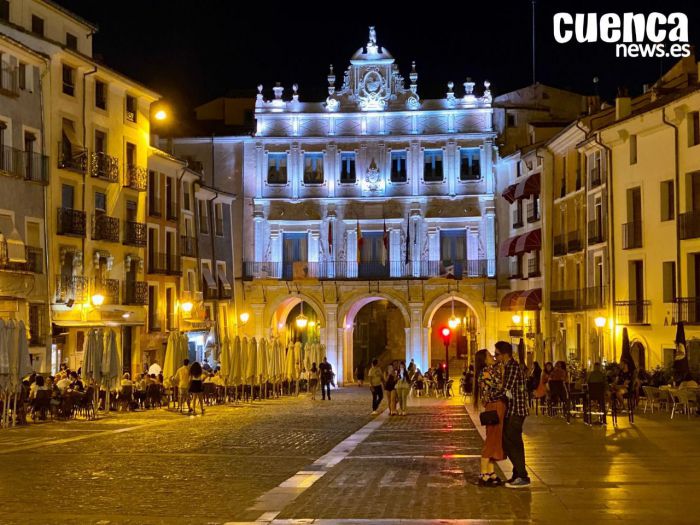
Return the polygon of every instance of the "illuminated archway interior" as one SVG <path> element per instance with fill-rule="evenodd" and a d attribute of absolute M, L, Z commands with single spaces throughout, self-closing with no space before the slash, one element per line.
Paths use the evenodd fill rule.
<path fill-rule="evenodd" d="M 449 327 L 451 331 L 451 338 L 448 350 L 449 361 L 454 364 L 455 360 L 459 361 L 459 369 L 472 363 L 475 354 L 478 349 L 478 319 L 476 313 L 467 305 L 455 299 L 454 304 L 449 300 L 436 308 L 431 318 L 430 327 L 431 366 L 436 367 L 445 361 L 445 351 L 441 331 L 445 327 Z M 455 370 L 454 366 L 450 367 Z"/>

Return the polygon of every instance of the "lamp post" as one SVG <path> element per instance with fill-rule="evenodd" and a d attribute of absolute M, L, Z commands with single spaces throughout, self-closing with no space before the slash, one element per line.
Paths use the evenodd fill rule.
<path fill-rule="evenodd" d="M 445 382 L 449 381 L 449 347 L 451 339 L 451 331 L 449 327 L 443 327 L 441 330 L 441 336 L 443 340 L 443 343 L 445 347 Z"/>
<path fill-rule="evenodd" d="M 597 359 L 602 359 L 603 351 L 602 330 L 606 324 L 606 320 L 604 316 L 599 316 L 594 319 L 594 322 L 597 328 L 598 336 L 598 352 Z"/>

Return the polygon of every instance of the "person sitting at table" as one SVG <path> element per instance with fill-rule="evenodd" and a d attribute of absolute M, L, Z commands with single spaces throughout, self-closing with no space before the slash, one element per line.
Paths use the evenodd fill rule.
<path fill-rule="evenodd" d="M 607 379 L 606 374 L 602 371 L 600 362 L 595 362 L 593 368 L 593 370 L 587 374 L 586 381 L 587 384 L 596 383 L 606 383 Z"/>
<path fill-rule="evenodd" d="M 56 386 L 58 389 L 60 393 L 65 393 L 63 392 L 67 391 L 71 384 L 71 380 L 66 376 L 62 376 L 56 383 Z"/>
<path fill-rule="evenodd" d="M 633 377 L 631 370 L 627 361 L 623 360 L 621 363 L 621 369 L 618 374 L 613 386 L 613 390 L 617 399 L 621 406 L 622 406 L 624 400 L 624 396 L 629 392 Z"/>
<path fill-rule="evenodd" d="M 130 378 L 130 374 L 128 373 L 124 373 L 120 383 L 119 393 L 123 392 L 125 386 L 126 387 L 132 387 L 133 390 L 133 383 Z"/>
<path fill-rule="evenodd" d="M 45 380 L 43 376 L 37 375 L 34 382 L 30 385 L 29 399 L 32 400 L 36 398 L 36 393 L 39 391 L 48 390 L 45 384 Z"/>
<path fill-rule="evenodd" d="M 82 393 L 84 390 L 84 386 L 82 381 L 78 376 L 77 372 L 73 371 L 70 374 L 70 381 L 69 390 Z"/>
<path fill-rule="evenodd" d="M 680 383 L 679 388 L 697 388 L 700 386 L 697 381 L 695 381 L 690 373 L 687 373 L 684 378 Z"/>

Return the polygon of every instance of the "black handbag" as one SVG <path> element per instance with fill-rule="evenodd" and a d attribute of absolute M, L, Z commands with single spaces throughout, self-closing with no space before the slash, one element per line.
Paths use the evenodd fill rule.
<path fill-rule="evenodd" d="M 500 420 L 498 414 L 496 410 L 486 410 L 488 411 L 481 412 L 479 418 L 480 416 L 480 421 L 483 426 L 498 425 Z"/>

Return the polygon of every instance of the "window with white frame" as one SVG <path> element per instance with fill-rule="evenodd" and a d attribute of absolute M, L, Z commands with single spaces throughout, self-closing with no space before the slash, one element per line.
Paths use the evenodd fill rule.
<path fill-rule="evenodd" d="M 323 161 L 323 153 L 304 153 L 304 177 L 303 175 L 304 184 L 323 184 L 324 180 Z"/>
<path fill-rule="evenodd" d="M 434 150 L 424 150 L 424 170 L 423 177 L 425 182 L 439 182 L 443 181 L 443 151 L 438 149 Z"/>
<path fill-rule="evenodd" d="M 287 153 L 268 153 L 268 165 L 267 180 L 268 184 L 287 184 Z"/>

